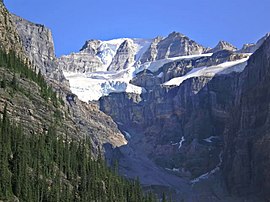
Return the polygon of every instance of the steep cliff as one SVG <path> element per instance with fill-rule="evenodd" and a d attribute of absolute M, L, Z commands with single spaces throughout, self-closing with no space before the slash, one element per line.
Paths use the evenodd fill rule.
<path fill-rule="evenodd" d="M 1 111 L 3 111 L 4 105 L 7 102 L 9 109 L 13 109 L 10 113 L 11 117 L 17 121 L 22 120 L 24 126 L 33 132 L 47 130 L 54 120 L 49 117 L 61 116 L 62 126 L 60 128 L 62 132 L 68 131 L 71 136 L 82 137 L 86 135 L 90 136 L 96 149 L 104 143 L 111 143 L 114 147 L 126 144 L 126 140 L 110 117 L 101 112 L 95 104 L 87 104 L 80 101 L 69 89 L 68 84 L 64 78 L 63 74 L 58 68 L 54 52 L 54 48 L 50 30 L 41 25 L 35 24 L 27 21 L 19 17 L 10 14 L 0 2 L 1 7 L 0 11 L 2 15 L 0 17 L 2 30 L 1 31 L 3 37 L 0 42 L 7 50 L 11 50 L 22 55 L 34 64 L 46 78 L 48 85 L 52 86 L 58 97 L 62 99 L 64 104 L 56 108 L 52 102 L 44 100 L 40 92 L 40 87 L 30 81 L 24 79 L 20 74 L 16 75 L 19 85 L 23 92 L 12 96 L 12 91 L 8 90 L 1 90 Z M 11 81 L 13 77 L 12 72 L 1 68 L 1 80 Z M 32 67 L 34 71 L 34 66 L 30 66 Z"/>
<path fill-rule="evenodd" d="M 145 53 L 143 54 L 141 60 L 140 58 L 140 63 L 150 62 L 155 60 L 157 56 L 158 52 L 157 47 L 159 43 L 163 38 L 164 37 L 157 37 L 154 39 L 153 40 L 151 44 Z"/>
<path fill-rule="evenodd" d="M 14 25 L 13 19 L 11 15 L 5 7 L 3 3 L 1 1 L 0 3 L 0 33 L 1 31 L 0 40 L 0 45 L 1 49 L 3 49 L 7 51 L 14 50 L 16 51 L 18 55 L 20 55 L 24 54 L 19 36 L 16 30 L 15 23 Z"/>
<path fill-rule="evenodd" d="M 141 72 L 131 81 L 137 85 L 144 86 L 148 91 L 141 95 L 122 93 L 114 93 L 100 99 L 100 108 L 106 113 L 111 115 L 115 121 L 124 125 L 124 129 L 128 131 L 139 131 L 142 135 L 138 136 L 142 139 L 139 148 L 143 145 L 144 152 L 160 166 L 169 170 L 179 176 L 191 179 L 193 185 L 202 183 L 221 170 L 225 177 L 228 190 L 232 196 L 237 196 L 239 201 L 246 199 L 253 201 L 262 201 L 268 199 L 269 181 L 268 177 L 269 161 L 268 140 L 269 88 L 269 55 L 270 39 L 264 39 L 264 43 L 250 58 L 247 62 L 235 64 L 228 68 L 222 69 L 225 65 L 244 60 L 247 55 L 240 54 L 227 50 L 222 50 L 208 56 L 171 62 L 164 65 L 156 72 L 146 71 Z M 223 70 L 212 75 L 218 68 Z M 136 133 L 131 135 L 131 139 L 136 137 Z M 169 85 L 164 85 L 167 79 Z"/>
<path fill-rule="evenodd" d="M 230 122 L 226 127 L 224 139 L 225 146 L 224 153 L 224 172 L 227 184 L 231 192 L 238 195 L 253 194 L 263 194 L 265 201 L 269 200 L 270 179 L 269 170 L 270 166 L 269 151 L 270 146 L 269 135 L 269 112 L 270 94 L 269 90 L 270 80 L 270 38 L 268 37 L 263 44 L 251 57 L 245 70 L 238 78 L 236 96 L 232 110 L 230 114 Z"/>
<path fill-rule="evenodd" d="M 58 67 L 56 60 L 53 41 L 52 34 L 50 30 L 43 25 L 33 23 L 23 19 L 20 17 L 13 15 L 12 14 L 12 18 L 14 22 L 23 46 L 25 52 L 32 63 L 32 65 L 36 66 L 46 78 L 50 78 L 57 81 L 63 81 L 64 77 L 62 71 Z"/>
<path fill-rule="evenodd" d="M 128 40 L 125 40 L 119 47 L 109 67 L 108 66 L 108 70 L 113 70 L 117 71 L 125 69 L 132 65 L 135 61 L 135 49 L 132 41 Z"/>

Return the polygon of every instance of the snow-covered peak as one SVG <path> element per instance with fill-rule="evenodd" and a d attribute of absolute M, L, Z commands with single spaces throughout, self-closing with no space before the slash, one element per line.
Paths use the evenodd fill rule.
<path fill-rule="evenodd" d="M 99 40 L 91 40 L 87 41 L 79 52 L 65 56 L 59 57 L 59 67 L 63 70 L 64 74 L 70 83 L 71 89 L 82 101 L 97 100 L 101 97 L 113 92 L 127 92 L 139 94 L 145 91 L 145 89 L 149 90 L 145 83 L 158 85 L 162 82 L 167 81 L 164 85 L 180 85 L 185 79 L 197 76 L 212 75 L 223 72 L 232 71 L 233 68 L 226 68 L 231 65 L 231 63 L 213 66 L 214 64 L 218 64 L 223 62 L 240 59 L 241 55 L 229 58 L 228 59 L 226 54 L 221 55 L 222 59 L 213 57 L 216 54 L 208 53 L 204 54 L 207 49 L 184 35 L 173 31 L 168 37 L 158 37 L 152 40 L 133 38 L 121 38 L 103 41 Z M 231 44 L 221 41 L 218 46 L 219 49 L 234 48 Z M 144 75 L 139 73 L 147 71 L 151 73 L 153 81 L 144 81 Z M 182 70 L 181 68 L 185 69 L 184 64 L 190 65 L 187 69 L 193 69 L 189 73 L 181 77 L 178 75 L 183 75 L 186 70 Z M 171 68 L 166 70 L 160 68 L 169 63 L 173 64 Z M 194 68 L 194 61 L 201 64 L 195 67 L 199 67 L 207 65 L 211 67 L 199 68 Z M 244 66 L 239 64 L 240 67 L 234 68 L 236 72 Z M 180 65 L 177 69 L 173 69 L 177 63 Z M 215 60 L 221 61 L 219 63 Z"/>

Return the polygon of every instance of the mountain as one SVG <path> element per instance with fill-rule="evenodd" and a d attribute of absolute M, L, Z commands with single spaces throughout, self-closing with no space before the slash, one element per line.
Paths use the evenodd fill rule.
<path fill-rule="evenodd" d="M 257 43 L 253 44 L 255 43 L 249 44 L 244 44 L 242 48 L 242 49 L 239 50 L 239 52 L 246 53 L 254 53 L 264 42 L 270 35 L 270 33 L 267 33 L 266 35 L 257 41 Z"/>
<path fill-rule="evenodd" d="M 49 84 L 53 87 L 62 98 L 67 105 L 65 106 L 65 110 L 69 110 L 71 116 L 70 118 L 73 123 L 68 125 L 75 127 L 74 136 L 83 136 L 83 134 L 88 134 L 93 137 L 93 142 L 98 145 L 108 142 L 112 143 L 114 146 L 124 144 L 126 141 L 121 133 L 117 128 L 110 118 L 98 110 L 97 106 L 93 105 L 87 105 L 80 101 L 69 89 L 69 84 L 65 78 L 63 73 L 58 64 L 57 58 L 55 57 L 54 48 L 51 31 L 42 25 L 33 23 L 12 14 L 11 19 L 14 23 L 14 27 L 16 27 L 17 32 L 22 42 L 22 48 L 31 62 L 41 74 L 44 75 Z M 110 137 L 109 133 L 113 136 Z"/>
<path fill-rule="evenodd" d="M 196 57 L 195 54 L 199 55 L 208 50 L 182 34 L 175 32 L 173 32 L 165 38 L 158 37 L 152 40 L 140 39 L 129 39 L 125 38 L 106 41 L 94 40 L 86 41 L 79 53 L 73 53 L 70 55 L 60 57 L 58 61 L 60 69 L 63 70 L 66 77 L 70 83 L 72 91 L 82 100 L 86 102 L 93 100 L 97 100 L 103 96 L 113 92 L 120 92 L 141 93 L 145 91 L 145 89 L 131 84 L 130 82 L 136 73 L 145 69 L 152 68 L 157 68 L 168 62 L 179 59 L 182 57 Z M 157 64 L 152 63 L 156 61 L 158 61 Z"/>
<path fill-rule="evenodd" d="M 208 52 L 213 53 L 218 52 L 222 50 L 236 51 L 237 49 L 237 48 L 233 46 L 233 45 L 228 42 L 224 41 L 219 41 L 215 48 L 209 50 Z"/>
<path fill-rule="evenodd" d="M 79 101 L 75 95 L 70 92 L 66 82 L 55 60 L 50 31 L 43 26 L 28 22 L 16 16 L 10 15 L 0 1 L 0 20 L 1 24 L 0 53 L 0 140 L 0 201 L 7 201 L 131 201 L 157 201 L 156 196 L 150 193 L 143 193 L 138 180 L 128 180 L 118 175 L 116 165 L 114 170 L 108 168 L 102 157 L 103 153 L 102 144 L 106 143 L 114 147 L 126 144 L 126 140 L 110 117 L 101 112 L 95 104 L 86 104 Z"/>
<path fill-rule="evenodd" d="M 1 171 L 5 174 L 0 176 L 0 195 L 8 187 L 5 197 L 20 198 L 27 199 L 28 195 L 23 195 L 24 191 L 16 192 L 18 184 L 34 184 L 33 177 L 41 164 L 41 171 L 46 178 L 36 176 L 37 190 L 46 190 L 46 200 L 57 199 L 57 193 L 65 187 L 72 187 L 75 193 L 67 191 L 69 199 L 85 201 L 94 200 L 125 201 L 124 195 L 137 201 L 144 201 L 138 182 L 125 183 L 125 179 L 110 173 L 100 155 L 104 155 L 108 164 L 113 167 L 117 160 L 119 173 L 123 176 L 133 179 L 139 178 L 145 192 L 154 192 L 160 197 L 164 191 L 176 201 L 269 201 L 269 147 L 268 143 L 269 69 L 270 38 L 268 34 L 254 44 L 244 45 L 242 49 L 238 50 L 228 42 L 220 41 L 215 48 L 206 48 L 181 33 L 174 32 L 165 37 L 157 37 L 153 39 L 122 38 L 105 41 L 97 40 L 87 40 L 79 52 L 56 58 L 50 30 L 42 25 L 33 23 L 9 13 L 0 2 L 1 39 L 0 98 L 2 116 L 0 121 L 1 149 Z M 21 146 L 33 157 L 33 161 L 24 154 L 24 174 L 22 178 L 16 178 L 18 161 L 18 150 Z M 33 151 L 38 151 L 51 163 L 39 161 Z M 20 123 L 24 131 L 20 133 L 30 138 L 28 142 L 14 131 L 20 131 Z M 3 131 L 8 131 L 12 138 L 5 138 Z M 68 134 L 72 142 L 61 140 Z M 61 155 L 72 158 L 72 163 L 66 159 L 62 160 Z M 18 137 L 24 144 L 17 147 Z M 47 141 L 52 144 L 54 149 L 49 148 L 50 144 L 40 144 Z M 96 177 L 94 183 L 87 176 Z M 32 186 L 33 195 L 39 195 Z M 86 136 L 89 142 L 81 142 Z M 60 182 L 66 186 L 54 186 Z M 120 187 L 118 193 L 113 187 Z M 6 123 L 14 123 L 12 127 Z M 48 187 L 53 188 L 51 193 Z M 55 181 L 53 175 L 57 176 Z"/>
<path fill-rule="evenodd" d="M 269 159 L 269 107 L 269 89 L 270 51 L 270 37 L 264 39 L 264 41 L 260 48 L 251 56 L 245 69 L 239 76 L 236 85 L 236 94 L 230 114 L 229 123 L 226 127 L 224 135 L 225 142 L 224 151 L 224 172 L 226 181 L 231 192 L 242 195 L 247 193 L 252 194 L 259 194 L 263 195 L 265 201 L 269 200 L 270 196 L 268 191 L 270 187 L 269 180 L 269 172 L 268 172 L 270 164 Z"/>
<path fill-rule="evenodd" d="M 11 15 L 2 3 L 0 3 L 0 20 L 1 25 L 2 25 L 0 29 L 1 33 L 0 40 L 1 44 L 1 49 L 3 49 L 7 51 L 14 50 L 16 50 L 17 54 L 20 55 L 24 54 L 21 46 L 21 42 L 19 36 L 13 23 Z"/>
<path fill-rule="evenodd" d="M 238 95 L 237 82 L 249 63 L 249 57 L 266 41 L 267 35 L 257 42 L 253 49 L 238 50 L 228 42 L 220 41 L 217 46 L 211 49 L 202 46 L 180 33 L 174 32 L 165 37 L 157 37 L 151 40 L 139 39 L 117 39 L 108 41 L 88 40 L 80 52 L 59 58 L 60 63 L 68 62 L 63 65 L 64 74 L 69 81 L 73 92 L 78 95 L 81 100 L 91 103 L 91 100 L 98 100 L 101 110 L 112 117 L 128 141 L 127 145 L 114 149 L 106 147 L 106 153 L 108 162 L 118 158 L 121 174 L 135 178 L 139 176 L 143 184 L 169 187 L 177 193 L 174 197 L 178 199 L 192 200 L 197 196 L 203 201 L 208 201 L 212 198 L 221 198 L 227 201 L 244 200 L 244 193 L 253 194 L 250 190 L 243 192 L 234 192 L 228 187 L 231 182 L 222 179 L 222 175 L 227 175 L 226 167 L 229 163 L 225 159 L 227 148 L 226 132 L 230 127 L 231 114 Z M 91 69 L 91 58 L 98 62 L 101 66 Z M 145 166 L 139 166 L 136 162 L 142 162 Z M 69 59 L 76 55 L 76 60 Z M 257 191 L 255 198 L 260 197 Z M 148 178 L 144 178 L 147 172 Z M 106 55 L 106 60 L 102 59 Z M 84 60 L 88 62 L 80 63 Z M 206 196 L 201 197 L 202 193 Z M 180 179 L 174 176 L 180 176 Z"/>
<path fill-rule="evenodd" d="M 113 93 L 100 99 L 100 107 L 103 112 L 112 116 L 115 121 L 121 125 L 122 130 L 127 132 L 130 138 L 127 146 L 135 150 L 144 151 L 133 154 L 145 153 L 147 157 L 166 170 L 184 179 L 192 185 L 191 191 L 193 196 L 197 196 L 202 201 L 208 201 L 213 198 L 217 201 L 221 199 L 225 201 L 240 201 L 248 199 L 252 201 L 266 201 L 269 197 L 266 191 L 268 187 L 268 180 L 261 180 L 268 177 L 267 170 L 269 165 L 266 157 L 269 152 L 266 145 L 268 141 L 267 123 L 268 83 L 269 39 L 263 37 L 257 45 L 257 52 L 245 54 L 235 50 L 220 50 L 212 54 L 204 54 L 197 56 L 183 57 L 173 61 L 162 63 L 158 60 L 151 62 L 150 67 L 140 72 L 132 79 L 130 83 L 146 88 L 145 92 L 141 94 L 119 93 Z M 125 148 L 119 150 L 123 154 L 118 158 L 123 171 L 127 175 L 132 175 L 129 170 L 133 167 L 126 168 L 125 162 L 130 159 Z M 142 176 L 142 168 L 133 168 L 132 172 Z M 167 185 L 177 190 L 185 189 L 185 182 L 177 188 L 173 185 Z M 181 196 L 188 195 L 186 190 Z M 153 174 L 153 183 L 157 183 Z M 186 196 L 185 200 L 193 200 Z M 226 176 L 224 182 L 222 176 Z M 143 183 L 149 183 L 146 179 Z"/>

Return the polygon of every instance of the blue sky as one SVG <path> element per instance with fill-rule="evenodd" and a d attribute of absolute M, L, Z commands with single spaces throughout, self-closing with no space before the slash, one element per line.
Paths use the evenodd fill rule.
<path fill-rule="evenodd" d="M 7 7 L 11 12 L 31 21 L 42 24 L 48 27 L 52 30 L 56 48 L 56 55 L 60 55 L 78 51 L 87 39 L 97 39 L 106 40 L 114 38 L 126 37 L 143 38 L 153 38 L 157 36 L 167 36 L 170 32 L 175 31 L 181 32 L 197 42 L 203 45 L 211 47 L 215 46 L 219 40 L 226 40 L 232 43 L 238 47 L 245 43 L 254 42 L 268 32 L 270 32 L 270 0 L 264 0 L 176 0 L 138 0 L 134 1 L 122 0 L 51 0 L 4 0 Z"/>

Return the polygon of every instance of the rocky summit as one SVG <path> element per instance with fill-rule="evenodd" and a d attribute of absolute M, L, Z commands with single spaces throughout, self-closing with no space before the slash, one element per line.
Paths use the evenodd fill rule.
<path fill-rule="evenodd" d="M 151 192 L 159 197 L 161 192 L 171 196 L 174 201 L 203 202 L 213 201 L 242 202 L 269 201 L 270 177 L 269 113 L 270 95 L 270 37 L 268 33 L 255 43 L 245 45 L 240 49 L 225 41 L 221 41 L 213 48 L 205 47 L 179 32 L 173 32 L 166 36 L 158 36 L 152 39 L 122 38 L 104 41 L 96 39 L 87 40 L 79 51 L 56 58 L 51 31 L 43 25 L 33 23 L 8 12 L 0 2 L 0 47 L 2 51 L 20 58 L 22 63 L 31 67 L 26 73 L 19 70 L 8 69 L 4 67 L 10 65 L 13 57 L 1 56 L 0 79 L 0 104 L 1 118 L 8 114 L 11 120 L 21 125 L 22 129 L 32 134 L 49 134 L 52 124 L 62 136 L 68 132 L 69 137 L 79 141 L 89 138 L 92 146 L 86 149 L 93 152 L 93 159 L 105 158 L 108 165 L 113 167 L 117 161 L 119 174 L 130 179 L 139 179 L 145 192 Z M 63 183 L 70 186 L 69 190 L 82 189 L 86 170 L 80 164 L 78 171 L 79 175 L 73 178 L 69 174 L 59 172 Z M 96 184 L 106 195 L 107 178 Z M 75 193 L 77 199 L 83 201 L 80 190 Z M 61 162 L 53 168 L 58 172 Z M 32 167 L 27 167 L 29 173 L 34 172 Z M 13 162 L 13 153 L 7 159 Z M 48 178 L 49 185 L 53 184 L 53 180 Z M 19 201 L 18 197 L 14 194 L 14 200 Z M 66 146 L 71 143 L 65 140 Z M 81 151 L 79 146 L 77 152 Z"/>

